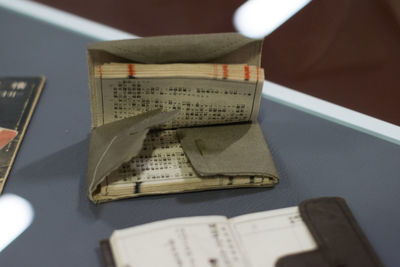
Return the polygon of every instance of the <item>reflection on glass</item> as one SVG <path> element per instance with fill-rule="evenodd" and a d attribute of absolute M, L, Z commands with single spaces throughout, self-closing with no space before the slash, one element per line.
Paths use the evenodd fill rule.
<path fill-rule="evenodd" d="M 234 15 L 234 24 L 236 29 L 242 34 L 251 38 L 263 38 L 272 32 L 310 2 L 310 0 L 285 0 L 281 1 L 275 0 L 249 0 L 237 9 Z"/>
<path fill-rule="evenodd" d="M 0 252 L 6 247 L 22 233 L 25 231 L 32 222 L 34 215 L 34 211 L 30 203 L 26 200 L 16 195 L 12 194 L 5 194 L 0 197 Z"/>

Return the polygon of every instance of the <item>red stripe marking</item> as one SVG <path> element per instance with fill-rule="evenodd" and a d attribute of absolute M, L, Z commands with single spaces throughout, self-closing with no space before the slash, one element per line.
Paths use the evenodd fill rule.
<path fill-rule="evenodd" d="M 244 76 L 245 80 L 249 80 L 250 78 L 250 72 L 249 67 L 250 66 L 246 65 L 244 67 Z"/>
<path fill-rule="evenodd" d="M 101 79 L 102 77 L 102 73 L 103 75 L 101 65 L 98 66 L 98 70 L 100 77 Z"/>
<path fill-rule="evenodd" d="M 228 66 L 227 65 L 223 65 L 223 78 L 226 79 L 228 78 Z"/>
<path fill-rule="evenodd" d="M 2 149 L 4 147 L 16 137 L 17 133 L 17 131 L 5 129 L 1 129 L 3 130 L 0 130 L 0 149 Z"/>
<path fill-rule="evenodd" d="M 257 73 L 257 82 L 259 79 L 259 69 L 260 68 L 256 67 Z"/>
<path fill-rule="evenodd" d="M 133 77 L 134 75 L 135 77 L 135 73 L 134 64 L 128 64 L 128 70 L 129 76 Z"/>
<path fill-rule="evenodd" d="M 216 64 L 213 65 L 214 71 L 214 73 L 213 74 L 216 79 L 218 76 L 218 69 Z"/>

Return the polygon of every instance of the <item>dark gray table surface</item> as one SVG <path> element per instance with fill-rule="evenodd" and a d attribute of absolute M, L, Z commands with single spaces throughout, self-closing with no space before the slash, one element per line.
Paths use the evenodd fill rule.
<path fill-rule="evenodd" d="M 225 215 L 229 217 L 247 213 L 293 206 L 305 199 L 322 196 L 339 196 L 344 197 L 386 266 L 400 266 L 400 196 L 398 192 L 400 188 L 400 146 L 385 141 L 282 105 L 263 99 L 259 119 L 266 138 L 271 148 L 280 176 L 280 183 L 273 189 L 248 189 L 226 190 L 154 196 L 129 199 L 98 205 L 92 204 L 86 197 L 86 168 L 90 119 L 88 78 L 85 48 L 91 39 L 0 8 L 0 76 L 30 76 L 45 75 L 48 80 L 3 193 L 13 193 L 25 198 L 33 205 L 35 216 L 32 225 L 0 254 L 0 266 L 102 266 L 98 242 L 109 237 L 113 230 L 173 217 L 201 215 Z"/>

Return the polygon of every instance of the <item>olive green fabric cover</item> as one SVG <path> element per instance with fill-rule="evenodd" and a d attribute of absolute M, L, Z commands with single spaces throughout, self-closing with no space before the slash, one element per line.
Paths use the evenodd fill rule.
<path fill-rule="evenodd" d="M 243 124 L 237 124 L 205 127 L 183 128 L 176 130 L 184 151 L 198 174 L 202 176 L 225 175 L 243 175 L 266 176 L 278 178 L 278 175 L 273 160 L 260 127 L 258 123 L 247 123 Z"/>

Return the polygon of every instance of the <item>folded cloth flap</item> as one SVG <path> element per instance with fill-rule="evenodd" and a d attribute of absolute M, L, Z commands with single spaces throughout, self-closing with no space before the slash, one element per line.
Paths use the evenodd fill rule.
<path fill-rule="evenodd" d="M 176 130 L 184 151 L 197 173 L 202 176 L 225 175 L 229 176 L 238 175 L 250 175 L 265 176 L 277 178 L 278 176 L 273 160 L 261 130 L 258 124 L 246 123 L 248 124 L 237 124 L 221 126 L 214 126 L 190 128 L 183 128 Z"/>
<path fill-rule="evenodd" d="M 229 64 L 239 63 L 260 66 L 262 40 L 257 40 L 248 38 L 236 33 L 220 33 L 218 34 L 175 35 L 142 38 L 126 40 L 100 42 L 89 45 L 87 50 L 91 51 L 95 50 L 105 52 L 119 58 L 134 62 L 159 64 L 164 63 L 174 63 L 215 62 Z M 234 52 L 240 50 L 238 54 Z"/>
<path fill-rule="evenodd" d="M 374 267 L 383 266 L 376 253 L 358 224 L 352 214 L 344 199 L 336 197 L 321 198 L 308 200 L 301 203 L 299 207 L 301 216 L 314 238 L 319 248 L 313 251 L 286 256 L 278 260 L 276 267 L 304 267 L 309 266 L 328 267 L 356 267 L 360 266 L 367 267 Z"/>
<path fill-rule="evenodd" d="M 92 194 L 105 177 L 124 163 L 128 161 L 139 153 L 142 147 L 146 135 L 150 128 L 167 122 L 173 118 L 179 111 L 163 112 L 159 110 L 155 110 L 140 115 L 109 123 L 93 129 L 90 136 L 90 141 L 88 167 L 88 184 L 89 198 L 93 200 Z"/>

